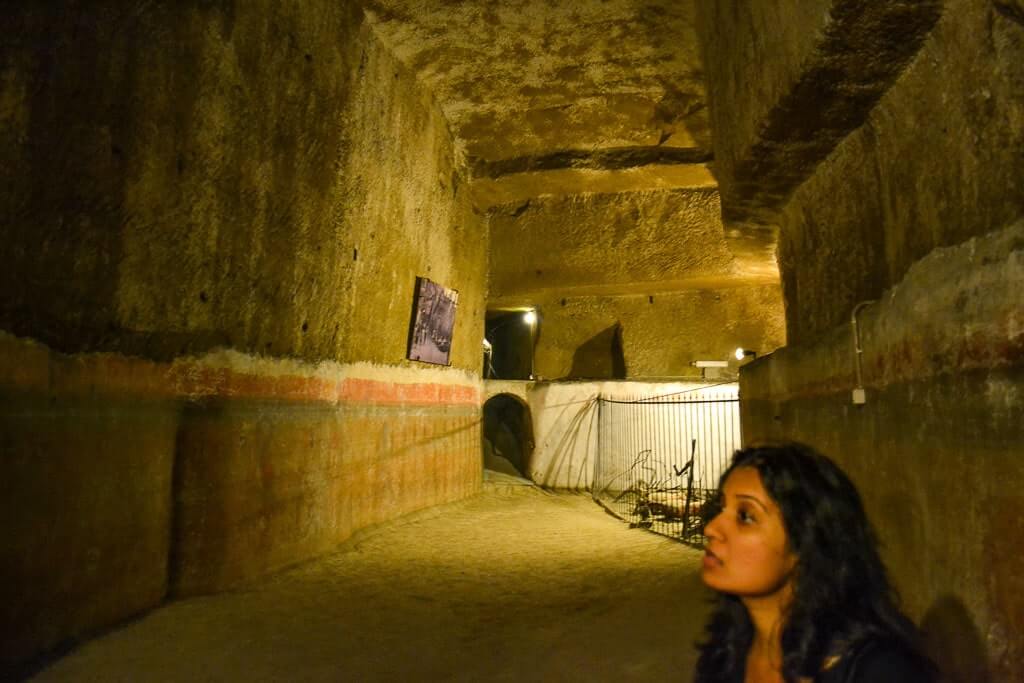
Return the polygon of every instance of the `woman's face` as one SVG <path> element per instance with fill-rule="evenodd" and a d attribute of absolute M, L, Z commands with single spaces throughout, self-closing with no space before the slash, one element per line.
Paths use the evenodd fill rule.
<path fill-rule="evenodd" d="M 705 534 L 708 539 L 702 567 L 702 578 L 705 584 L 716 591 L 735 595 L 741 598 L 757 598 L 775 596 L 788 587 L 796 562 L 796 556 L 789 548 L 781 511 L 765 490 L 759 472 L 751 467 L 738 467 L 729 474 L 722 488 L 721 511 L 706 525 Z"/>

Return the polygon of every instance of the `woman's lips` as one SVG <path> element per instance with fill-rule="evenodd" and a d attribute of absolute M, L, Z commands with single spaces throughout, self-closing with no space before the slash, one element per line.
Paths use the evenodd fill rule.
<path fill-rule="evenodd" d="M 703 568 L 711 568 L 721 566 L 723 561 L 709 549 L 705 549 L 705 554 L 702 561 Z"/>

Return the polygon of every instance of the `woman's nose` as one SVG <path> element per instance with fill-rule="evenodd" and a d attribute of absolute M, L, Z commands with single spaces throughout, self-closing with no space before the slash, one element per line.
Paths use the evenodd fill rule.
<path fill-rule="evenodd" d="M 704 535 L 709 538 L 714 538 L 721 541 L 722 537 L 720 531 L 720 527 L 721 525 L 719 521 L 721 517 L 721 513 L 718 513 L 707 522 L 704 528 Z"/>

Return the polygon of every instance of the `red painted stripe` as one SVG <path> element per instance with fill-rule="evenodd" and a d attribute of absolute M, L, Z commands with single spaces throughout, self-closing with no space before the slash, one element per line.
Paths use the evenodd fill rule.
<path fill-rule="evenodd" d="M 450 405 L 479 406 L 482 401 L 482 386 L 433 382 L 408 383 L 356 378 L 329 378 L 291 374 L 265 375 L 190 361 L 162 363 L 112 354 L 89 354 L 70 356 L 54 353 L 41 346 L 9 338 L 0 340 L 0 387 L 70 396 L 93 395 L 165 399 L 195 399 L 209 397 L 231 397 L 302 402 L 365 403 L 380 405 Z"/>

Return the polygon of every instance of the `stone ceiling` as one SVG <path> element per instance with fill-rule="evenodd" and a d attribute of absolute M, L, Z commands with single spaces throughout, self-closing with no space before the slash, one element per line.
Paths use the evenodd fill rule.
<path fill-rule="evenodd" d="M 711 136 L 693 0 L 368 0 L 366 15 L 378 39 L 411 70 L 434 98 L 449 123 L 459 155 L 471 174 L 474 199 L 481 208 L 519 205 L 536 197 L 661 191 L 695 190 L 703 201 L 707 191 L 718 186 L 711 172 Z M 759 244 L 719 272 L 721 278 L 777 279 L 772 244 Z M 654 270 L 635 276 L 643 280 L 657 280 L 660 274 Z M 716 218 L 722 244 L 728 241 Z"/>

